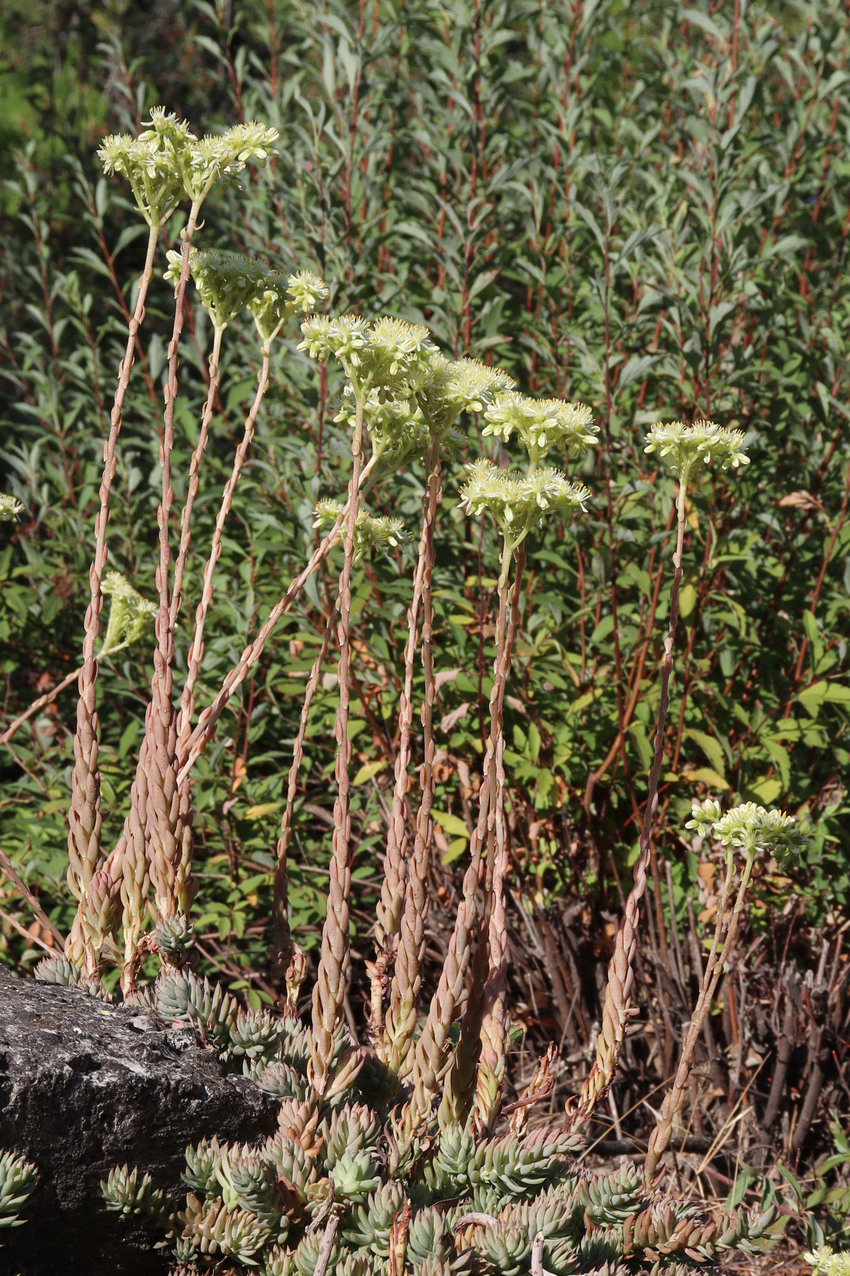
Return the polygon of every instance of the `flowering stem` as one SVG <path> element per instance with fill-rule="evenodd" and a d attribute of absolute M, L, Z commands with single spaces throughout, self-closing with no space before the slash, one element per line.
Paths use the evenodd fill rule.
<path fill-rule="evenodd" d="M 724 907 L 729 891 L 734 870 L 733 852 L 728 851 L 726 877 L 718 909 L 718 918 L 697 1001 L 684 1041 L 674 1082 L 665 1097 L 657 1124 L 650 1137 L 644 1168 L 644 1179 L 647 1189 L 651 1186 L 659 1160 L 671 1141 L 677 1116 L 683 1106 L 685 1090 L 692 1066 L 696 1043 L 735 939 L 755 859 L 755 853 L 747 855 L 732 913 L 729 919 L 726 936 L 722 951 L 718 958 L 717 953 L 723 928 Z"/>
<path fill-rule="evenodd" d="M 327 912 L 322 934 L 321 957 L 313 994 L 310 1075 L 313 1086 L 319 1095 L 324 1093 L 334 1052 L 334 1037 L 341 1021 L 349 953 L 349 901 L 351 866 L 350 843 L 350 766 L 351 746 L 349 736 L 351 643 L 350 639 L 351 583 L 361 470 L 364 408 L 368 387 L 355 387 L 356 412 L 352 452 L 353 465 L 349 487 L 343 564 L 339 580 L 338 602 L 339 612 L 338 638 L 339 650 L 338 676 L 339 692 L 335 731 L 337 743 L 336 774 L 337 792 L 334 808 L 333 846 L 329 872 Z"/>
<path fill-rule="evenodd" d="M 218 324 L 214 329 L 213 346 L 209 360 L 209 387 L 202 415 L 198 442 L 191 459 L 186 498 L 181 516 L 181 539 L 175 566 L 171 603 L 171 625 L 175 625 L 182 603 L 182 584 L 187 556 L 191 541 L 191 519 L 194 503 L 199 487 L 198 473 L 200 462 L 206 447 L 210 423 L 213 415 L 215 398 L 220 384 L 220 355 L 224 328 Z"/>
<path fill-rule="evenodd" d="M 171 456 L 174 444 L 174 414 L 177 402 L 179 347 L 185 312 L 185 293 L 190 270 L 190 249 L 200 210 L 200 202 L 196 200 L 192 205 L 182 236 L 183 245 L 180 275 L 175 292 L 175 306 L 171 340 L 168 349 L 168 377 L 164 395 L 163 435 L 160 448 L 161 500 L 157 513 L 160 553 L 157 581 L 161 606 L 155 624 L 157 646 L 154 652 L 154 673 L 151 685 L 151 703 L 147 723 L 147 808 L 144 820 L 151 878 L 155 891 L 157 909 L 161 917 L 173 916 L 186 909 L 188 902 L 186 891 L 190 853 L 190 814 L 178 792 L 174 711 L 172 700 L 173 623 L 169 585 L 170 547 L 169 524 L 173 495 L 171 480 Z"/>
<path fill-rule="evenodd" d="M 482 877 L 482 851 L 487 842 L 494 782 L 494 765 L 501 728 L 505 688 L 509 670 L 514 631 L 507 623 L 508 598 L 505 590 L 500 590 L 493 683 L 490 699 L 490 734 L 487 742 L 479 801 L 478 820 L 470 841 L 470 862 L 464 876 L 462 894 L 437 991 L 432 999 L 424 1029 L 413 1053 L 412 1073 L 414 1084 L 410 1122 L 414 1127 L 427 1113 L 431 1097 L 435 1094 L 446 1066 L 444 1051 L 449 1030 L 456 1016 L 470 959 L 478 912 L 476 900 Z M 453 1107 L 454 1119 L 463 1119 L 459 1115 L 466 1101 L 477 1058 L 480 1020 L 476 1016 L 474 1007 L 468 1007 L 464 1022 L 464 1035 L 455 1056 L 455 1064 L 444 1093 L 444 1104 Z M 514 585 L 514 598 L 518 599 L 521 586 L 521 573 L 519 569 Z M 511 549 L 506 540 L 503 552 L 502 576 L 506 557 L 510 563 Z"/>
<path fill-rule="evenodd" d="M 435 555 L 434 529 L 441 477 L 440 439 L 432 432 L 427 461 L 428 477 L 424 505 L 420 551 L 422 599 L 422 631 L 421 654 L 425 685 L 422 709 L 423 737 L 423 760 L 420 772 L 420 801 L 417 813 L 413 851 L 404 893 L 398 954 L 393 980 L 385 1036 L 391 1069 L 396 1072 L 408 1055 L 415 1027 L 425 941 L 424 928 L 429 904 L 427 886 L 433 830 L 431 811 L 433 803 L 435 743 L 433 729 L 433 714 L 436 692 L 434 676 L 432 638 L 433 614 L 432 578 Z"/>
<path fill-rule="evenodd" d="M 160 561 L 157 578 L 160 595 L 160 612 L 156 625 L 159 651 L 166 666 L 171 663 L 173 644 L 173 618 L 170 609 L 169 568 L 171 556 L 169 540 L 169 519 L 173 498 L 171 483 L 171 455 L 174 444 L 174 431 L 173 424 L 178 390 L 177 375 L 179 359 L 179 346 L 184 320 L 186 288 L 190 271 L 190 254 L 191 242 L 196 228 L 200 206 L 197 202 L 192 205 L 187 223 L 182 233 L 182 248 L 181 271 L 175 291 L 175 307 L 171 339 L 168 350 L 168 378 L 164 394 L 163 436 L 160 451 L 162 495 L 157 517 L 159 527 Z"/>
<path fill-rule="evenodd" d="M 500 1054 L 497 1041 L 498 1031 L 495 1020 L 485 1030 L 484 1023 L 488 999 L 491 1009 L 499 1014 L 493 996 L 504 954 L 495 952 L 504 937 L 502 930 L 504 901 L 496 902 L 494 871 L 500 833 L 504 835 L 503 814 L 503 701 L 513 645 L 519 622 L 519 603 L 525 559 L 522 537 L 514 551 L 506 536 L 503 548 L 499 592 L 499 609 L 495 639 L 494 681 L 490 699 L 490 731 L 485 759 L 478 823 L 471 842 L 473 854 L 486 842 L 486 855 L 483 865 L 478 854 L 478 879 L 484 878 L 484 900 L 472 962 L 473 968 L 458 1048 L 446 1093 L 445 1105 L 452 1113 L 452 1119 L 465 1119 L 475 1089 L 483 1086 L 480 1064 L 482 1044 L 488 1055 L 488 1064 L 495 1064 Z M 512 591 L 507 588 L 508 572 L 514 553 L 516 557 L 516 574 Z M 494 921 L 494 905 L 498 915 Z"/>
<path fill-rule="evenodd" d="M 287 612 L 299 595 L 306 582 L 339 541 L 340 533 L 349 513 L 348 498 L 332 528 L 317 547 L 308 562 L 270 613 L 255 640 L 245 648 L 239 661 L 224 679 L 219 691 L 210 705 L 202 711 L 194 731 L 178 745 L 177 758 L 180 769 L 178 780 L 181 785 L 213 736 L 218 719 L 232 696 L 261 656 L 268 640 L 282 616 Z M 368 486 L 367 479 L 371 481 L 374 458 L 370 458 L 360 474 L 360 492 L 365 492 Z"/>
<path fill-rule="evenodd" d="M 98 756 L 96 697 L 98 662 L 95 650 L 103 601 L 102 582 L 108 555 L 106 540 L 112 487 L 117 463 L 116 450 L 122 423 L 123 404 L 129 384 L 139 329 L 144 318 L 146 298 L 153 274 L 153 266 L 160 225 L 155 221 L 150 225 L 145 261 L 139 280 L 136 305 L 129 323 L 125 354 L 120 366 L 110 422 L 110 429 L 104 448 L 104 462 L 99 497 L 100 505 L 95 524 L 96 546 L 89 574 L 91 599 L 86 613 L 82 663 L 80 672 L 68 832 L 69 884 L 79 903 L 77 916 L 66 944 L 66 955 L 78 967 L 94 971 L 99 963 L 99 953 L 94 950 L 91 934 L 84 926 L 89 907 L 89 888 L 103 858 L 101 839 L 100 784 Z"/>
<path fill-rule="evenodd" d="M 109 433 L 105 442 L 103 468 L 99 496 L 99 509 L 95 522 L 95 550 L 89 573 L 90 599 L 86 613 L 75 737 L 68 839 L 70 865 L 69 880 L 77 899 L 84 898 L 92 877 L 102 858 L 100 839 L 101 824 L 96 701 L 98 662 L 95 651 L 103 602 L 102 581 L 108 554 L 106 539 L 112 487 L 117 463 L 116 450 L 122 423 L 123 404 L 129 384 L 139 329 L 144 319 L 146 298 L 153 274 L 153 265 L 159 233 L 158 222 L 150 226 L 144 266 L 138 282 L 138 293 L 134 312 L 128 323 L 128 336 L 112 407 Z"/>
<path fill-rule="evenodd" d="M 131 793 L 131 805 L 123 832 L 104 865 L 115 890 L 121 889 L 125 946 L 125 967 L 131 979 L 141 921 L 141 908 L 147 889 L 145 842 L 145 815 L 147 808 L 147 734 L 142 743 Z M 254 643 L 247 647 L 239 664 L 230 672 L 213 704 L 201 714 L 198 726 L 182 747 L 177 744 L 178 786 L 182 787 L 194 764 L 212 737 L 218 718 L 232 695 L 261 655 L 267 640 L 278 621 L 298 596 L 305 582 L 336 544 L 348 510 L 347 501 L 334 526 L 318 547 L 308 563 L 273 610 Z M 360 487 L 363 492 L 369 488 L 373 463 L 371 458 L 361 473 Z M 80 909 L 74 927 L 79 925 Z"/>
<path fill-rule="evenodd" d="M 509 1019 L 507 1008 L 507 922 L 505 881 L 509 866 L 504 811 L 505 776 L 504 771 L 503 689 L 497 708 L 499 717 L 491 724 L 491 732 L 495 737 L 493 796 L 487 831 L 487 873 L 485 887 L 489 908 L 486 945 L 482 928 L 479 945 L 483 957 L 487 956 L 486 982 L 477 1000 L 481 1004 L 479 1037 L 480 1051 L 475 1101 L 477 1119 L 483 1128 L 491 1128 L 497 1114 L 499 1097 L 506 1066 L 506 1048 Z M 497 654 L 497 669 L 500 661 L 505 664 L 504 679 L 506 683 L 512 649 L 519 622 L 519 602 L 525 558 L 524 541 L 516 551 L 516 575 L 510 603 L 510 613 L 507 629 L 500 639 L 501 649 Z M 507 602 L 507 583 L 502 589 Z"/>
<path fill-rule="evenodd" d="M 232 504 L 234 491 L 239 479 L 253 438 L 257 416 L 269 383 L 270 350 L 264 346 L 262 354 L 262 365 L 258 377 L 258 385 L 252 405 L 245 419 L 242 439 L 235 453 L 230 475 L 223 490 L 204 573 L 201 598 L 196 611 L 194 636 L 188 659 L 187 674 L 182 694 L 177 727 L 178 745 L 186 743 L 194 710 L 194 692 L 204 648 L 203 640 L 206 621 L 214 592 L 214 572 L 221 554 L 221 545 L 224 527 Z"/>
<path fill-rule="evenodd" d="M 399 746 L 394 769 L 394 788 L 387 840 L 381 896 L 377 908 L 376 941 L 384 949 L 398 929 L 404 902 L 406 853 L 407 849 L 406 802 L 409 781 L 410 739 L 413 712 L 412 697 L 418 617 L 426 568 L 427 548 L 427 515 L 424 511 L 413 582 L 411 602 L 407 614 L 408 632 L 404 658 L 404 679 L 399 700 Z M 373 1029 L 381 1026 L 373 1018 Z"/>
<path fill-rule="evenodd" d="M 276 853 L 277 860 L 274 883 L 273 910 L 273 941 L 272 964 L 275 975 L 281 978 L 285 973 L 294 950 L 288 919 L 288 887 L 287 864 L 292 832 L 292 822 L 299 770 L 303 756 L 303 747 L 312 699 L 317 688 L 334 626 L 334 612 L 328 618 L 320 649 L 314 661 L 308 680 L 288 778 L 286 803 L 282 818 Z"/>
<path fill-rule="evenodd" d="M 687 468 L 682 469 L 677 497 L 677 542 L 673 556 L 674 574 L 670 592 L 670 616 L 660 673 L 660 695 L 654 746 L 654 758 L 649 780 L 648 793 L 639 845 L 639 855 L 634 871 L 633 886 L 627 898 L 609 966 L 602 1016 L 602 1027 L 598 1037 L 595 1061 L 583 1086 L 577 1105 L 568 1118 L 568 1127 L 574 1131 L 583 1125 L 609 1089 L 617 1067 L 630 1011 L 634 978 L 633 967 L 640 902 L 646 890 L 648 868 L 650 863 L 652 825 L 658 803 L 658 791 L 664 755 L 664 740 L 669 700 L 669 688 L 678 615 L 685 527 L 685 502 L 688 478 Z"/>

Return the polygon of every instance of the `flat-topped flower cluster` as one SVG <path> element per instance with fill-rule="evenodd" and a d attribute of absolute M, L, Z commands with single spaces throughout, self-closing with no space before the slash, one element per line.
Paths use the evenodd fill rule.
<path fill-rule="evenodd" d="M 389 551 L 409 541 L 410 537 L 400 518 L 385 516 L 373 516 L 361 507 L 357 514 L 354 533 L 354 554 L 356 558 L 377 550 Z M 314 528 L 327 530 L 335 525 L 344 508 L 341 502 L 326 498 L 317 503 L 314 513 Z"/>
<path fill-rule="evenodd" d="M 198 208 L 214 186 L 242 171 L 250 161 L 260 165 L 270 157 L 272 147 L 279 139 L 279 130 L 254 122 L 237 125 L 221 134 L 198 138 L 188 125 L 160 106 L 151 111 L 147 127 L 137 137 L 127 134 L 113 134 L 105 138 L 97 153 L 106 174 L 120 174 L 128 180 L 139 208 L 149 225 L 161 226 L 185 199 Z"/>
<path fill-rule="evenodd" d="M 688 427 L 681 422 L 660 423 L 653 426 L 646 437 L 645 453 L 657 451 L 666 461 L 671 470 L 686 482 L 701 466 L 714 462 L 723 470 L 749 464 L 749 459 L 743 451 L 744 436 L 741 431 L 724 427 L 710 421 L 701 420 Z"/>
<path fill-rule="evenodd" d="M 568 481 L 561 472 L 553 468 L 538 469 L 525 474 L 518 474 L 499 467 L 488 460 L 482 458 L 467 467 L 468 479 L 462 490 L 461 504 L 466 512 L 478 515 L 487 512 L 493 517 L 505 536 L 512 540 L 524 535 L 543 519 L 546 513 L 585 512 L 592 493 L 582 484 Z"/>
<path fill-rule="evenodd" d="M 274 269 L 262 260 L 235 252 L 218 250 L 199 250 L 192 247 L 189 256 L 189 269 L 200 300 L 216 329 L 223 330 L 244 310 L 250 311 L 264 345 L 268 344 L 293 314 L 311 314 L 329 296 L 325 281 L 309 271 L 287 274 Z M 172 250 L 167 253 L 169 265 L 164 277 L 176 286 L 181 275 L 182 255 Z"/>
<path fill-rule="evenodd" d="M 516 392 L 508 392 L 501 396 L 484 414 L 488 423 L 483 431 L 484 435 L 494 435 L 506 441 L 516 434 L 528 451 L 531 464 L 537 464 L 554 448 L 564 447 L 580 455 L 596 442 L 598 427 L 594 424 L 590 408 L 581 403 L 575 404 L 556 399 L 535 400 Z"/>
<path fill-rule="evenodd" d="M 741 850 L 749 858 L 761 851 L 801 851 L 807 841 L 798 827 L 796 818 L 776 809 L 769 810 L 751 801 L 734 807 L 723 816 L 718 801 L 710 799 L 702 803 L 694 803 L 691 820 L 685 826 L 698 832 L 700 836 L 711 838 L 727 849 Z"/>

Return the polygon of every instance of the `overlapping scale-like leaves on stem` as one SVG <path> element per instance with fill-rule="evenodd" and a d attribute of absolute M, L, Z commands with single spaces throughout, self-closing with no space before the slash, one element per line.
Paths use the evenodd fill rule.
<path fill-rule="evenodd" d="M 726 878 L 721 895 L 714 937 L 706 961 L 698 998 L 686 1032 L 674 1082 L 664 1099 L 659 1118 L 650 1138 L 644 1169 L 646 1184 L 651 1185 L 660 1158 L 670 1143 L 677 1118 L 683 1106 L 696 1044 L 728 957 L 732 950 L 756 858 L 762 852 L 782 855 L 803 850 L 805 840 L 794 818 L 776 809 L 768 810 L 752 802 L 735 807 L 723 816 L 716 801 L 694 804 L 692 820 L 686 825 L 701 837 L 713 840 L 724 848 L 726 861 Z M 732 912 L 727 915 L 726 906 L 738 858 L 744 859 Z"/>
<path fill-rule="evenodd" d="M 146 297 L 153 274 L 153 265 L 161 218 L 157 216 L 149 220 L 149 231 L 145 262 L 139 279 L 136 303 L 128 328 L 126 347 L 120 368 L 110 418 L 109 432 L 104 444 L 103 468 L 99 493 L 99 506 L 95 521 L 95 548 L 89 572 L 89 602 L 85 617 L 82 659 L 79 676 L 68 838 L 69 869 L 68 881 L 71 891 L 85 910 L 92 878 L 105 857 L 101 842 L 100 779 L 98 756 L 97 688 L 98 660 L 95 651 L 100 629 L 100 615 L 103 603 L 103 582 L 107 559 L 107 533 L 112 489 L 117 463 L 117 447 L 123 419 L 123 406 L 129 384 L 139 329 L 144 318 Z M 80 925 L 75 924 L 68 939 L 67 956 L 79 967 L 94 973 L 99 963 L 98 952 L 91 948 Z"/>
<path fill-rule="evenodd" d="M 660 674 L 660 692 L 652 764 L 639 844 L 640 849 L 633 873 L 633 885 L 626 900 L 609 967 L 595 1060 L 570 1118 L 571 1128 L 578 1129 L 584 1124 L 609 1087 L 616 1070 L 631 1008 L 631 998 L 634 979 L 633 967 L 641 900 L 645 892 L 652 850 L 652 827 L 658 804 L 658 790 L 663 764 L 670 681 L 677 624 L 686 520 L 686 500 L 688 484 L 704 465 L 715 462 L 721 469 L 734 468 L 747 463 L 741 433 L 702 420 L 689 427 L 680 422 L 654 425 L 647 435 L 646 453 L 658 451 L 678 479 L 677 505 L 677 536 L 673 559 L 674 572 L 670 593 L 670 616 Z"/>
<path fill-rule="evenodd" d="M 352 315 L 334 319 L 311 319 L 302 324 L 303 346 L 315 358 L 335 357 L 344 370 L 356 404 L 343 560 L 338 589 L 339 697 L 336 726 L 337 751 L 333 846 L 330 866 L 327 915 L 322 934 L 321 958 L 313 994 L 311 1052 L 311 1079 L 319 1095 L 326 1091 L 333 1054 L 334 1035 L 340 1026 L 349 954 L 349 904 L 351 861 L 350 801 L 348 720 L 349 716 L 351 572 L 356 550 L 355 542 L 366 408 L 370 392 L 387 399 L 410 397 L 427 377 L 430 357 L 437 352 L 426 330 L 385 318 L 369 323 Z"/>
<path fill-rule="evenodd" d="M 453 1061 L 446 1057 L 446 1041 L 458 1007 L 479 918 L 490 916 L 496 821 L 494 766 L 499 747 L 504 691 L 510 667 L 507 618 L 511 562 L 531 530 L 547 515 L 576 512 L 584 507 L 591 494 L 583 485 L 571 483 L 558 470 L 537 468 L 531 457 L 528 473 L 514 474 L 482 459 L 467 467 L 467 481 L 461 492 L 463 509 L 472 514 L 489 514 L 500 528 L 504 543 L 499 584 L 499 611 L 494 686 L 491 696 L 491 718 L 477 824 L 470 846 L 470 863 L 465 874 L 462 895 L 441 977 L 413 1055 L 410 1075 L 413 1091 L 405 1118 L 405 1137 L 412 1139 L 428 1116 L 440 1082 Z M 473 1013 L 446 1089 L 441 1120 L 452 1112 L 462 1115 L 469 1096 L 469 1079 L 480 1049 L 481 979 L 469 998 Z M 505 399 L 513 403 L 513 416 L 526 420 L 525 398 L 508 393 L 495 401 L 484 415 L 498 414 Z M 490 861 L 485 877 L 485 897 L 481 914 L 476 900 L 482 875 L 481 855 L 485 847 Z M 563 404 L 561 444 L 580 414 Z M 580 451 L 594 435 L 588 422 L 576 444 Z M 559 440 L 555 430 L 550 431 L 546 450 L 538 446 L 539 457 Z M 493 1075 L 504 1070 L 500 1059 L 492 1059 Z M 504 1018 L 502 1007 L 492 1003 L 491 1014 Z"/>
<path fill-rule="evenodd" d="M 513 382 L 504 372 L 467 359 L 452 362 L 439 355 L 432 355 L 429 374 L 415 396 L 419 413 L 427 425 L 430 442 L 426 458 L 426 488 L 423 500 L 423 515 L 405 655 L 405 678 L 399 714 L 399 753 L 396 760 L 394 794 L 387 845 L 377 936 L 380 947 L 391 960 L 390 937 L 399 929 L 398 955 L 393 974 L 383 1047 L 394 1071 L 405 1071 L 416 1020 L 424 948 L 424 926 L 428 908 L 427 882 L 431 852 L 434 755 L 433 714 L 436 692 L 433 669 L 432 636 L 433 615 L 432 575 L 435 558 L 435 521 L 441 486 L 442 454 L 447 439 L 463 412 L 481 412 L 496 401 Z M 422 708 L 423 752 L 413 850 L 408 871 L 404 868 L 407 849 L 405 799 L 408 781 L 413 670 L 419 599 L 422 604 L 421 660 L 425 679 L 425 696 Z M 381 990 L 373 980 L 372 1005 L 380 1007 Z M 379 950 L 377 967 L 382 977 L 389 962 Z M 373 1009 L 373 1024 L 381 1018 Z"/>
<path fill-rule="evenodd" d="M 157 906 L 169 915 L 186 906 L 187 859 L 190 851 L 190 811 L 178 792 L 173 703 L 171 699 L 173 636 L 188 538 L 188 518 L 183 521 L 174 588 L 170 584 L 171 453 L 174 440 L 173 417 L 177 393 L 177 361 L 191 245 L 202 203 L 216 184 L 237 175 L 249 161 L 262 164 L 279 134 L 259 124 L 240 125 L 217 137 L 198 138 L 189 126 L 161 108 L 155 108 L 140 135 L 110 135 L 98 151 L 106 173 L 125 176 L 149 229 L 148 250 L 119 377 L 105 449 L 94 557 L 90 574 L 91 598 L 86 620 L 75 748 L 75 765 L 69 821 L 69 879 L 81 905 L 68 944 L 68 957 L 94 971 L 100 959 L 84 938 L 104 909 L 87 899 L 91 878 L 105 858 L 100 842 L 99 785 L 95 688 L 98 667 L 94 651 L 98 633 L 106 552 L 105 537 L 122 410 L 160 229 L 184 199 L 190 203 L 177 282 L 160 452 L 162 495 L 158 512 L 160 552 L 157 580 L 160 602 L 156 625 L 155 668 L 139 763 L 146 775 L 138 775 L 131 794 L 133 834 L 123 834 L 99 883 L 99 894 L 107 881 L 113 897 L 109 912 L 117 917 L 117 890 L 126 877 L 123 862 L 128 851 L 137 858 L 128 868 L 133 905 L 138 904 L 149 866 L 157 887 Z M 218 366 L 218 339 L 212 364 Z M 190 483 L 190 509 L 196 488 Z"/>

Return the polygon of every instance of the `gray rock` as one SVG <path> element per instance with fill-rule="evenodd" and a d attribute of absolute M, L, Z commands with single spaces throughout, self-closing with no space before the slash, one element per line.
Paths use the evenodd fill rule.
<path fill-rule="evenodd" d="M 252 1143 L 275 1131 L 277 1103 L 246 1077 L 228 1075 L 212 1050 L 201 1048 L 191 1030 L 173 1029 L 139 1006 L 112 1006 L 78 989 L 13 978 L 0 967 L 0 1148 L 22 1153 L 39 1167 L 39 1185 L 23 1210 L 24 1226 L 0 1230 L 0 1271 L 46 1276 L 80 1272 L 90 1276 L 161 1276 L 170 1266 L 164 1251 L 151 1249 L 151 1231 L 137 1219 L 127 1220 L 106 1211 L 99 1184 L 115 1164 L 137 1165 L 178 1200 L 185 1147 L 207 1136 Z"/>

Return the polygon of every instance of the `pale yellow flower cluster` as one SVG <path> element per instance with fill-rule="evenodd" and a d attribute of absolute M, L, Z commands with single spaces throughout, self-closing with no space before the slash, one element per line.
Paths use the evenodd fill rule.
<path fill-rule="evenodd" d="M 289 317 L 296 313 L 308 313 L 329 296 L 327 286 L 318 276 L 306 271 L 293 275 L 286 275 L 271 268 L 263 261 L 234 252 L 218 250 L 199 250 L 191 248 L 189 260 L 190 272 L 201 301 L 216 329 L 223 330 L 244 310 L 250 311 L 263 342 L 270 342 Z M 167 253 L 169 264 L 164 277 L 176 286 L 181 274 L 182 255 L 174 250 Z"/>
<path fill-rule="evenodd" d="M 497 466 L 485 458 L 467 467 L 468 479 L 461 491 L 461 505 L 467 512 L 478 515 L 486 511 L 493 517 L 507 538 L 518 543 L 546 514 L 585 511 L 591 493 L 584 485 L 570 482 L 560 471 L 550 468 L 539 469 L 527 474 L 516 474 Z"/>
<path fill-rule="evenodd" d="M 767 809 L 751 801 L 737 806 L 722 816 L 718 801 L 710 800 L 694 803 L 691 820 L 685 825 L 705 837 L 710 837 L 725 848 L 743 851 L 749 857 L 763 850 L 771 851 L 784 850 L 801 851 L 807 841 L 797 826 L 796 818 L 776 809 Z"/>
<path fill-rule="evenodd" d="M 698 421 L 689 427 L 681 422 L 659 423 L 652 427 L 646 437 L 645 453 L 658 452 L 667 462 L 672 471 L 686 481 L 702 466 L 713 462 L 723 470 L 749 464 L 749 459 L 743 451 L 744 435 L 740 431 L 723 427 L 711 421 Z"/>
<path fill-rule="evenodd" d="M 114 134 L 106 137 L 97 153 L 107 175 L 118 173 L 128 180 L 139 208 L 149 225 L 158 226 L 164 223 L 182 201 L 187 200 L 198 208 L 215 185 L 243 170 L 248 162 L 263 163 L 270 155 L 272 146 L 280 138 L 277 130 L 255 122 L 237 125 L 220 135 L 198 138 L 187 124 L 160 106 L 151 111 L 148 126 L 137 137 L 127 134 Z"/>
<path fill-rule="evenodd" d="M 361 508 L 357 514 L 354 537 L 354 548 L 355 558 L 359 558 L 368 553 L 379 551 L 389 551 L 409 541 L 410 537 L 401 519 L 387 516 L 373 516 Z M 315 506 L 313 527 L 327 531 L 336 523 L 343 508 L 342 504 L 332 499 L 323 499 Z"/>
<path fill-rule="evenodd" d="M 820 1246 L 816 1250 L 802 1254 L 803 1259 L 812 1265 L 814 1274 L 818 1276 L 850 1276 L 850 1252 L 835 1253 L 829 1246 Z"/>

